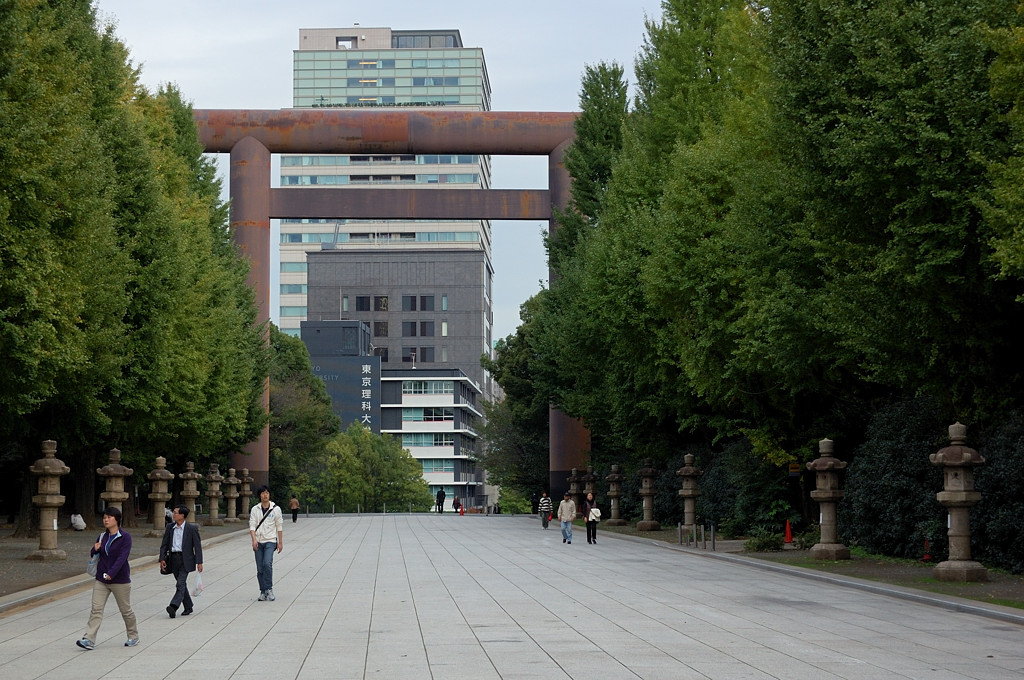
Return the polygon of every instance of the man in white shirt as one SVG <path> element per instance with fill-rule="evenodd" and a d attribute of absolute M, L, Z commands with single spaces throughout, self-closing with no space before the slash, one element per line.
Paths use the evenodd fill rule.
<path fill-rule="evenodd" d="M 255 557 L 260 594 L 258 601 L 272 601 L 276 600 L 273 590 L 273 561 L 274 551 L 280 553 L 283 549 L 283 515 L 280 507 L 271 501 L 269 488 L 265 484 L 256 491 L 261 501 L 250 510 L 249 526 Z"/>
<path fill-rule="evenodd" d="M 184 605 L 182 616 L 189 616 L 193 611 L 193 601 L 188 591 L 187 576 L 192 571 L 203 572 L 203 559 L 200 535 L 197 525 L 185 521 L 189 512 L 187 506 L 181 505 L 172 509 L 172 522 L 166 526 L 159 553 L 159 559 L 162 568 L 168 570 L 174 575 L 176 582 L 175 594 L 166 609 L 170 618 L 175 618 L 178 607 Z"/>

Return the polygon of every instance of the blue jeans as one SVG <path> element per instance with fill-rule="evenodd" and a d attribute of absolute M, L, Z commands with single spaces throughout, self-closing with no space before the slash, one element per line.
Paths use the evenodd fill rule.
<path fill-rule="evenodd" d="M 272 589 L 273 585 L 273 557 L 277 546 L 277 542 L 269 542 L 265 543 L 259 543 L 257 548 L 254 552 L 256 565 L 258 582 L 261 592 Z"/>
<path fill-rule="evenodd" d="M 572 537 L 572 528 L 573 526 L 571 521 L 560 521 L 562 537 L 571 543 Z"/>

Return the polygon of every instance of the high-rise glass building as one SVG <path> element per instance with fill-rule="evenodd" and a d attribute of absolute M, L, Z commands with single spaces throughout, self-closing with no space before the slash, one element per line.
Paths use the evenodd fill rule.
<path fill-rule="evenodd" d="M 374 350 L 385 367 L 459 368 L 480 385 L 484 399 L 492 398 L 492 384 L 478 364 L 481 353 L 491 354 L 492 300 L 491 224 L 486 220 L 352 220 L 340 215 L 335 219 L 282 219 L 280 226 L 280 328 L 288 334 L 299 335 L 301 320 L 359 319 L 372 328 Z M 489 111 L 491 91 L 482 48 L 464 48 L 459 30 L 397 30 L 356 26 L 339 29 L 300 29 L 298 49 L 294 51 L 293 100 L 294 107 L 441 107 L 452 110 Z M 477 189 L 490 187 L 490 157 L 462 154 L 382 155 L 285 155 L 281 157 L 281 187 L 362 187 Z M 314 281 L 312 267 L 319 267 L 323 278 Z"/>
<path fill-rule="evenodd" d="M 491 226 L 488 220 L 366 220 L 339 215 L 332 219 L 280 219 L 280 329 L 299 336 L 301 321 L 358 320 L 370 328 L 373 354 L 380 358 L 380 370 L 400 381 L 415 377 L 404 372 L 449 374 L 461 370 L 483 399 L 493 399 L 492 379 L 480 366 L 480 354 L 492 355 L 492 295 Z M 456 111 L 489 111 L 491 91 L 482 49 L 463 46 L 459 30 L 398 30 L 357 26 L 337 29 L 301 29 L 293 64 L 293 107 L 311 107 L 405 109 L 440 108 Z M 385 154 L 355 155 L 282 155 L 279 184 L 314 191 L 320 188 L 490 189 L 490 157 L 464 154 Z M 431 481 L 451 493 L 453 481 L 461 494 L 475 495 L 476 471 L 458 468 L 467 449 L 444 451 L 447 439 L 434 437 L 438 423 L 405 419 L 395 427 L 384 427 L 406 439 L 443 444 L 415 453 L 418 458 L 457 464 L 452 481 Z M 471 426 L 466 431 L 467 442 L 476 438 Z"/>

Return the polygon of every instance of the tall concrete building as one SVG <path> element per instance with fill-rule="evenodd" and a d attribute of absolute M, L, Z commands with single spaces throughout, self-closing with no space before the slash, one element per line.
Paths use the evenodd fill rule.
<path fill-rule="evenodd" d="M 480 388 L 483 399 L 493 399 L 494 384 L 478 363 L 482 353 L 491 354 L 492 302 L 491 224 L 485 220 L 352 220 L 340 215 L 335 219 L 281 219 L 279 327 L 288 334 L 299 335 L 301 321 L 361 320 L 371 328 L 373 353 L 381 359 L 381 369 L 460 369 Z M 356 26 L 338 29 L 301 29 L 294 56 L 293 107 L 379 107 L 383 109 L 433 107 L 469 111 L 490 111 L 490 87 L 482 49 L 464 47 L 458 30 L 397 30 Z M 410 155 L 383 154 L 377 155 L 286 155 L 281 158 L 281 187 L 365 187 L 474 189 L 490 187 L 490 157 L 454 154 Z"/>

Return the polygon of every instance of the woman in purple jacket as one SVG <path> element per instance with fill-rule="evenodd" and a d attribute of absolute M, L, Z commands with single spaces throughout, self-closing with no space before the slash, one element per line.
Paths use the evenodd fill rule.
<path fill-rule="evenodd" d="M 104 511 L 102 520 L 106 532 L 100 536 L 89 555 L 98 555 L 96 581 L 93 587 L 91 613 L 84 636 L 75 643 L 84 650 L 92 650 L 102 621 L 104 609 L 109 596 L 113 594 L 125 624 L 127 633 L 127 640 L 124 644 L 128 647 L 138 645 L 139 637 L 136 619 L 130 604 L 130 594 L 131 588 L 129 559 L 132 543 L 131 536 L 120 528 L 121 511 L 115 507 L 107 507 Z"/>

